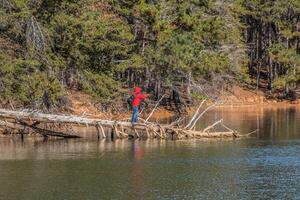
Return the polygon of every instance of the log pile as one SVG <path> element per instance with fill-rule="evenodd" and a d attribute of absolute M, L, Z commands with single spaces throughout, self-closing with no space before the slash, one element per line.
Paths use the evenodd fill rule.
<path fill-rule="evenodd" d="M 94 127 L 97 138 L 137 138 L 146 139 L 150 138 L 169 139 L 200 138 L 229 138 L 244 137 L 252 135 L 254 132 L 247 134 L 240 134 L 224 125 L 222 119 L 200 131 L 195 131 L 195 126 L 199 120 L 204 114 L 205 112 L 217 104 L 210 105 L 202 112 L 199 111 L 205 102 L 204 100 L 202 102 L 191 119 L 185 126 L 179 125 L 179 121 L 183 121 L 182 118 L 175 121 L 169 124 L 161 124 L 148 121 L 149 117 L 146 120 L 140 119 L 141 122 L 133 125 L 127 120 L 116 121 L 86 118 L 70 115 L 62 115 L 46 114 L 37 112 L 21 111 L 15 111 L 3 109 L 0 109 L 0 129 L 5 130 L 10 133 L 29 134 L 38 134 L 46 137 L 50 136 L 68 138 L 76 138 L 81 137 L 72 130 L 72 126 L 78 125 L 82 125 Z M 224 127 L 225 131 L 210 131 L 217 125 Z M 64 128 L 66 127 L 71 127 L 71 128 Z"/>

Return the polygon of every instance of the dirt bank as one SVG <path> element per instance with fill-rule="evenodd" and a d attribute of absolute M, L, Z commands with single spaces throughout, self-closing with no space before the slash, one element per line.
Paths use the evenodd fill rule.
<path fill-rule="evenodd" d="M 300 105 L 300 100 L 292 101 L 282 100 L 268 99 L 263 92 L 250 90 L 236 86 L 234 86 L 230 92 L 226 92 L 220 97 L 222 101 L 221 107 L 234 106 L 248 106 L 271 107 L 284 107 L 291 106 Z M 87 117 L 107 119 L 113 119 L 117 120 L 129 118 L 131 114 L 130 111 L 126 112 L 123 111 L 119 113 L 109 113 L 101 112 L 93 103 L 92 97 L 86 94 L 80 92 L 74 91 L 68 91 L 68 97 L 71 103 L 71 114 Z M 163 108 L 159 108 L 153 113 L 152 117 L 157 119 L 162 118 L 172 117 L 175 113 L 170 111 Z M 142 118 L 146 118 L 150 114 L 142 111 L 141 116 Z M 196 109 L 192 107 L 188 109 L 188 112 L 192 112 Z"/>
<path fill-rule="evenodd" d="M 300 104 L 300 99 L 298 99 L 294 101 L 292 101 L 281 99 L 268 98 L 265 93 L 259 90 L 252 90 L 244 88 L 238 86 L 234 86 L 230 91 L 221 96 L 224 105 L 242 105 L 240 106 L 247 105 L 278 105 L 276 106 L 285 105 L 289 105 Z"/>

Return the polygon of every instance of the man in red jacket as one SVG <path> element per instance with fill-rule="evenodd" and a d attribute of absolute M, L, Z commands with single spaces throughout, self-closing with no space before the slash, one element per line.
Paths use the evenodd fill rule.
<path fill-rule="evenodd" d="M 131 122 L 133 123 L 137 123 L 138 121 L 139 108 L 140 102 L 144 99 L 145 99 L 150 95 L 141 93 L 142 89 L 139 87 L 135 87 L 134 92 L 132 93 L 134 97 L 132 102 L 132 106 L 133 110 Z"/>

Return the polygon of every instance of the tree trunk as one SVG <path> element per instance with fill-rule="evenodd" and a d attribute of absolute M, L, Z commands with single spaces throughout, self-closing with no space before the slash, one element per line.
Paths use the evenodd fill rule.
<path fill-rule="evenodd" d="M 192 71 L 190 71 L 188 72 L 187 83 L 186 89 L 188 101 L 189 105 L 192 101 L 191 94 L 191 83 L 192 75 Z"/>

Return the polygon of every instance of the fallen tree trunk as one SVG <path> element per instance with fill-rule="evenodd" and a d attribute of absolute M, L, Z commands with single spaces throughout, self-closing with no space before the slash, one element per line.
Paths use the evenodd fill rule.
<path fill-rule="evenodd" d="M 39 128 L 34 125 L 30 125 L 24 122 L 17 123 L 13 123 L 0 120 L 0 126 L 3 126 L 11 129 L 15 129 L 19 131 L 22 133 L 28 134 L 31 133 L 37 133 L 42 135 L 46 137 L 51 136 L 55 137 L 72 138 L 78 138 L 80 137 L 74 134 L 67 134 L 60 132 Z"/>
<path fill-rule="evenodd" d="M 71 123 L 89 125 L 95 125 L 99 123 L 104 126 L 108 126 L 112 127 L 114 125 L 115 121 L 105 120 L 86 118 L 77 116 L 69 115 L 63 115 L 47 114 L 36 112 L 16 111 L 8 110 L 4 109 L 0 109 L 0 117 L 7 118 L 17 119 L 22 120 L 26 120 L 37 121 L 47 123 L 54 122 L 67 123 Z M 131 123 L 127 122 L 120 122 L 120 124 L 127 125 L 131 125 Z"/>
<path fill-rule="evenodd" d="M 47 114 L 35 112 L 16 111 L 0 109 L 0 118 L 4 119 L 6 120 L 0 120 L 0 127 L 8 128 L 27 133 L 34 132 L 42 135 L 46 137 L 51 136 L 69 138 L 80 137 L 76 134 L 68 131 L 66 133 L 55 130 L 51 130 L 51 127 L 40 127 L 39 124 L 68 124 L 70 125 L 77 124 L 95 127 L 95 132 L 98 138 L 105 138 L 109 137 L 114 138 L 125 138 L 129 137 L 136 138 L 169 138 L 173 139 L 192 138 L 213 138 L 242 137 L 244 136 L 239 134 L 222 124 L 226 129 L 226 131 L 212 132 L 207 131 L 224 121 L 220 120 L 216 122 L 202 131 L 191 130 L 195 125 L 199 118 L 203 116 L 206 111 L 214 105 L 207 107 L 202 113 L 196 113 L 190 122 L 190 126 L 181 127 L 171 125 L 174 123 L 168 124 L 170 125 L 150 122 L 140 119 L 143 122 L 132 125 L 129 121 L 118 121 L 95 119 L 85 118 L 77 116 L 74 116 Z M 110 131 L 104 131 L 106 127 Z M 197 112 L 199 112 L 198 108 Z"/>

